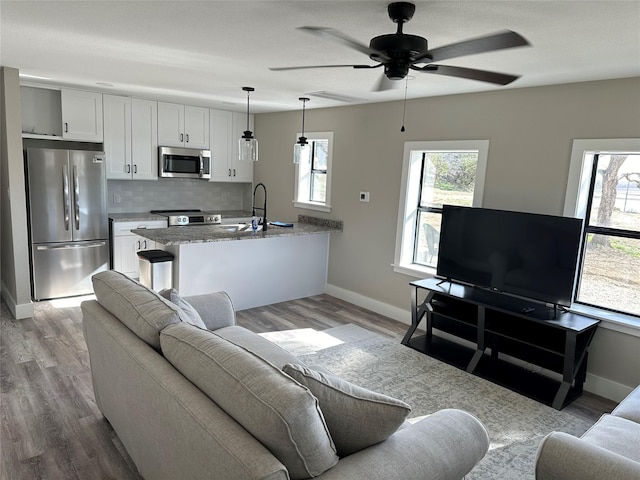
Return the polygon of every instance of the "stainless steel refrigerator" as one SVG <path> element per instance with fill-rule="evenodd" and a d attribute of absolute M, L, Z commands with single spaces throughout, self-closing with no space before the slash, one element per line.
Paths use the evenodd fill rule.
<path fill-rule="evenodd" d="M 31 258 L 31 271 L 32 293 L 34 300 L 41 300 L 88 294 L 93 293 L 91 275 L 109 268 L 109 241 L 107 208 L 106 175 L 103 152 L 58 149 L 28 148 L 26 154 L 26 162 Z"/>

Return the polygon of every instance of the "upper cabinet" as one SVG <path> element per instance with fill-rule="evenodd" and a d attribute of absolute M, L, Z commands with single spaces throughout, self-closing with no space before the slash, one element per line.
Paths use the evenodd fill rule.
<path fill-rule="evenodd" d="M 84 141 L 85 142 L 103 142 L 103 125 L 102 94 L 70 89 L 59 89 L 21 86 L 22 133 L 25 137 Z"/>
<path fill-rule="evenodd" d="M 106 155 L 107 171 L 107 178 L 126 180 L 132 179 L 139 180 L 157 180 L 157 102 L 121 96 L 104 95 L 104 147 Z"/>
<path fill-rule="evenodd" d="M 158 170 L 158 139 L 157 116 L 158 102 L 133 98 L 132 101 L 132 120 L 131 124 L 132 140 L 132 146 L 133 178 L 141 180 L 157 180 Z"/>
<path fill-rule="evenodd" d="M 246 116 L 239 113 L 210 109 L 211 143 L 212 167 L 211 182 L 244 182 L 251 183 L 253 179 L 253 162 L 239 161 L 238 141 L 246 127 Z M 253 128 L 253 116 L 250 116 L 250 128 Z"/>
<path fill-rule="evenodd" d="M 209 109 L 200 107 L 188 106 L 170 103 L 158 102 L 158 141 L 160 146 L 171 146 L 192 148 L 199 149 L 209 149 L 210 145 L 209 133 Z"/>
<path fill-rule="evenodd" d="M 66 89 L 61 89 L 61 97 L 63 130 L 62 134 L 63 138 L 71 140 L 78 140 L 90 142 L 103 142 L 103 127 L 102 94 L 97 93 Z"/>
<path fill-rule="evenodd" d="M 130 179 L 132 174 L 131 159 L 131 97 L 104 95 L 103 100 L 104 148 L 105 152 L 106 172 L 107 178 L 112 179 Z"/>

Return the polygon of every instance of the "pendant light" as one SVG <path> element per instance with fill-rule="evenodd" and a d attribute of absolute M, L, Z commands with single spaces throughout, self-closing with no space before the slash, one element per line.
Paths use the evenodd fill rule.
<path fill-rule="evenodd" d="M 305 97 L 300 97 L 299 100 L 303 102 L 302 117 L 302 133 L 298 140 L 294 146 L 294 156 L 293 163 L 298 164 L 302 161 L 309 161 L 310 157 L 310 146 L 307 141 L 307 139 L 304 135 L 305 109 L 306 102 L 310 100 L 309 98 Z"/>
<path fill-rule="evenodd" d="M 250 116 L 249 109 L 249 98 L 250 92 L 256 90 L 252 87 L 242 87 L 242 90 L 247 92 L 247 119 L 246 130 L 244 131 L 242 136 L 239 140 L 239 160 L 244 161 L 258 161 L 258 142 L 249 129 L 249 120 Z"/>

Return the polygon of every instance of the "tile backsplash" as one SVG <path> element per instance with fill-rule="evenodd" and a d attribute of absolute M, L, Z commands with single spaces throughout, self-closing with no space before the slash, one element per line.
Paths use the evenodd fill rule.
<path fill-rule="evenodd" d="M 250 210 L 252 199 L 252 183 L 216 183 L 193 179 L 167 179 L 163 178 L 156 181 L 136 181 L 108 180 L 108 213 L 147 212 L 151 210 L 196 208 L 205 211 L 232 210 Z"/>

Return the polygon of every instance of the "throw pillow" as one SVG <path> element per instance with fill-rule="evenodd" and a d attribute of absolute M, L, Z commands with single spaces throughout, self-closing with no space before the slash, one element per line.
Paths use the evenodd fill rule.
<path fill-rule="evenodd" d="M 155 349 L 160 351 L 160 341 L 159 332 L 169 324 L 177 323 L 184 320 L 184 315 L 178 307 L 136 281 L 117 271 L 107 270 L 94 275 L 92 279 L 95 294 L 98 302 L 140 338 Z"/>
<path fill-rule="evenodd" d="M 400 400 L 360 387 L 329 373 L 321 373 L 301 365 L 288 364 L 284 366 L 283 371 L 308 388 L 318 401 L 338 453 L 341 458 L 383 441 L 395 432 L 403 424 L 412 408 Z"/>
<path fill-rule="evenodd" d="M 304 387 L 273 365 L 248 351 L 223 339 L 213 332 L 199 329 L 185 323 L 179 323 L 164 329 L 160 336 L 163 355 L 171 364 L 270 451 L 287 469 L 292 480 L 299 480 L 317 476 L 335 465 L 339 460 L 316 398 Z"/>
<path fill-rule="evenodd" d="M 187 302 L 183 299 L 175 289 L 171 288 L 172 289 L 165 289 L 159 292 L 160 295 L 174 304 L 180 309 L 184 315 L 183 319 L 188 323 L 201 328 L 206 329 L 205 325 L 197 311 Z"/>

